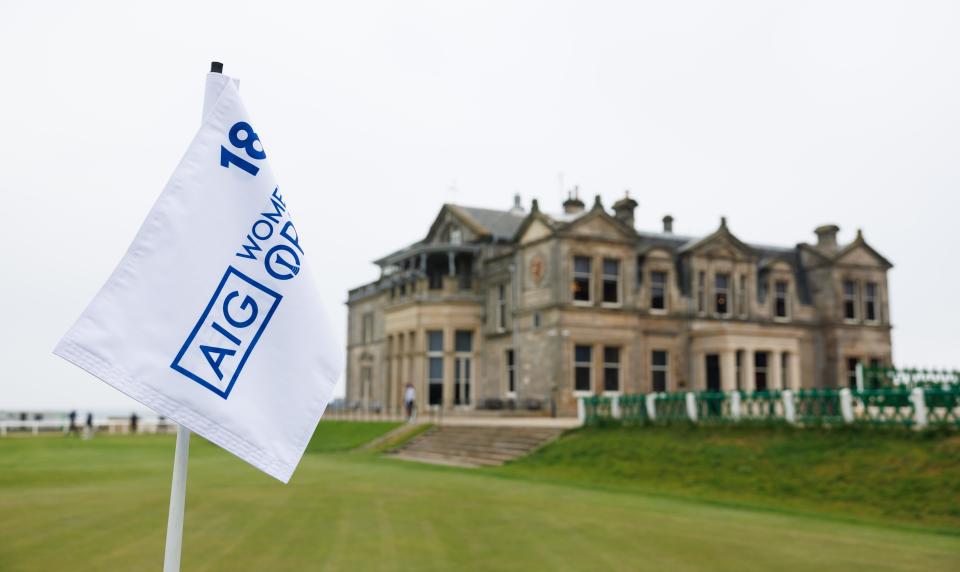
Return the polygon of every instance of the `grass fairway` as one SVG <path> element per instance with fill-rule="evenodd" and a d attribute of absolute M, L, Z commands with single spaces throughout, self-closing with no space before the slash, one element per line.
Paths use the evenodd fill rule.
<path fill-rule="evenodd" d="M 615 490 L 601 490 L 521 478 L 503 478 L 495 471 L 475 471 L 423 466 L 355 452 L 308 453 L 286 487 L 213 446 L 194 437 L 191 448 L 183 562 L 183 571 L 242 570 L 708 570 L 955 570 L 960 559 L 960 536 L 848 523 L 838 520 L 726 507 Z M 0 570 L 159 570 L 162 554 L 174 440 L 172 436 L 116 436 L 86 442 L 58 437 L 0 439 Z M 353 429 L 320 424 L 344 443 L 352 440 Z"/>
<path fill-rule="evenodd" d="M 493 471 L 530 480 L 586 485 L 627 492 L 654 493 L 780 510 L 784 509 L 911 526 L 942 528 L 945 532 L 960 533 L 960 436 L 955 433 L 917 433 L 899 430 L 853 429 L 836 430 L 796 429 L 785 427 L 721 427 L 674 426 L 635 428 L 609 427 L 578 431 L 518 462 Z"/>

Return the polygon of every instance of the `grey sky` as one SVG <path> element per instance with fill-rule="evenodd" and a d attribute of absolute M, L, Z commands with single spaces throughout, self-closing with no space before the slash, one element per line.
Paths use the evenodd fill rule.
<path fill-rule="evenodd" d="M 608 206 L 628 188 L 639 202 L 638 227 L 651 230 L 670 212 L 678 234 L 707 234 L 726 214 L 732 231 L 746 241 L 787 245 L 813 240 L 813 227 L 835 221 L 846 243 L 861 226 L 868 241 L 896 264 L 890 275 L 895 358 L 900 364 L 958 366 L 960 306 L 956 301 L 960 171 L 960 9 L 957 2 L 463 2 L 345 2 L 299 9 L 274 2 L 165 2 L 145 7 L 132 3 L 4 2 L 0 14 L 0 191 L 5 209 L 0 332 L 0 409 L 31 407 L 128 407 L 127 398 L 49 352 L 108 277 L 198 127 L 205 70 L 214 58 L 241 81 L 241 90 L 311 256 L 337 330 L 344 335 L 346 290 L 377 276 L 371 260 L 421 237 L 444 201 L 506 209 L 515 190 L 552 212 L 560 209 L 559 173 L 590 200 L 598 192 Z"/>

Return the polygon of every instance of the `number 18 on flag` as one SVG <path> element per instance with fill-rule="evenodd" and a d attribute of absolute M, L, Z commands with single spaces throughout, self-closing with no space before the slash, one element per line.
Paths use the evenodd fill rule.
<path fill-rule="evenodd" d="M 242 103 L 234 80 L 216 72 L 207 76 L 205 108 L 202 125 L 114 273 L 53 351 L 156 411 L 208 439 L 283 482 L 288 482 L 329 400 L 342 367 L 301 238 L 290 215 L 288 201 L 274 179 L 264 148 Z"/>

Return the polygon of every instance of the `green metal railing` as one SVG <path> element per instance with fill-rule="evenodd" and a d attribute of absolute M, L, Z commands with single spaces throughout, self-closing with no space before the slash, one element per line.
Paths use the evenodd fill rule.
<path fill-rule="evenodd" d="M 933 426 L 938 426 L 960 428 L 960 391 L 956 387 L 952 388 L 927 388 L 924 390 L 928 421 Z"/>
<path fill-rule="evenodd" d="M 660 423 L 681 422 L 688 422 L 690 421 L 686 408 L 686 398 L 684 393 L 661 393 L 656 396 L 654 403 L 656 416 L 655 421 Z"/>
<path fill-rule="evenodd" d="M 782 397 L 780 391 L 763 391 L 745 392 L 741 391 L 741 419 L 757 421 L 767 421 L 783 419 L 784 415 Z"/>
<path fill-rule="evenodd" d="M 620 396 L 619 402 L 621 421 L 628 424 L 643 424 L 649 421 L 646 405 L 646 396 L 633 394 Z"/>
<path fill-rule="evenodd" d="M 854 412 L 854 418 L 856 422 L 875 425 L 897 425 L 912 426 L 915 422 L 916 413 L 911 397 L 911 390 L 905 387 L 881 389 L 868 389 L 852 392 Z"/>
<path fill-rule="evenodd" d="M 860 365 L 860 371 L 863 381 L 863 389 L 877 389 L 899 387 L 911 388 L 916 387 L 932 388 L 937 387 L 946 389 L 950 386 L 960 386 L 960 370 L 913 368 L 903 368 L 899 369 L 891 367 Z"/>
<path fill-rule="evenodd" d="M 795 399 L 796 422 L 806 425 L 831 425 L 843 423 L 840 401 L 840 392 L 836 389 L 809 389 L 796 392 Z"/>
<path fill-rule="evenodd" d="M 947 384 L 933 387 L 918 386 L 913 388 L 902 386 L 866 389 L 862 391 L 846 389 L 810 389 L 793 392 L 779 391 L 736 392 L 658 393 L 652 395 L 654 418 L 650 417 L 647 405 L 648 396 L 641 394 L 620 395 L 616 397 L 594 396 L 583 398 L 583 420 L 587 425 L 613 421 L 627 424 L 716 423 L 729 423 L 746 421 L 777 422 L 789 421 L 799 426 L 833 426 L 856 424 L 869 426 L 930 427 L 960 428 L 960 386 Z M 692 412 L 687 405 L 692 398 Z"/>

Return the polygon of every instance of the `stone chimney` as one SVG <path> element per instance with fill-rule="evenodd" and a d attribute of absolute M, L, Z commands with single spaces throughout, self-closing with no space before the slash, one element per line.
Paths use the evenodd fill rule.
<path fill-rule="evenodd" d="M 568 193 L 568 198 L 563 203 L 564 214 L 574 214 L 582 212 L 585 210 L 585 205 L 579 198 L 579 190 L 577 186 L 575 186 L 572 191 Z"/>
<path fill-rule="evenodd" d="M 631 228 L 633 228 L 635 223 L 634 216 L 634 211 L 638 204 L 635 200 L 629 197 L 629 191 L 627 191 L 624 197 L 613 204 L 614 217 Z"/>
<path fill-rule="evenodd" d="M 663 233 L 672 234 L 673 232 L 673 222 L 674 218 L 669 214 L 664 216 L 662 220 L 663 224 Z"/>
<path fill-rule="evenodd" d="M 512 207 L 509 212 L 515 215 L 521 215 L 525 212 L 521 202 L 521 196 L 518 192 L 514 196 L 514 202 Z"/>
<path fill-rule="evenodd" d="M 817 227 L 814 232 L 817 234 L 817 247 L 821 250 L 828 252 L 835 252 L 838 250 L 837 235 L 838 231 L 840 230 L 838 226 L 833 224 L 828 224 Z"/>

